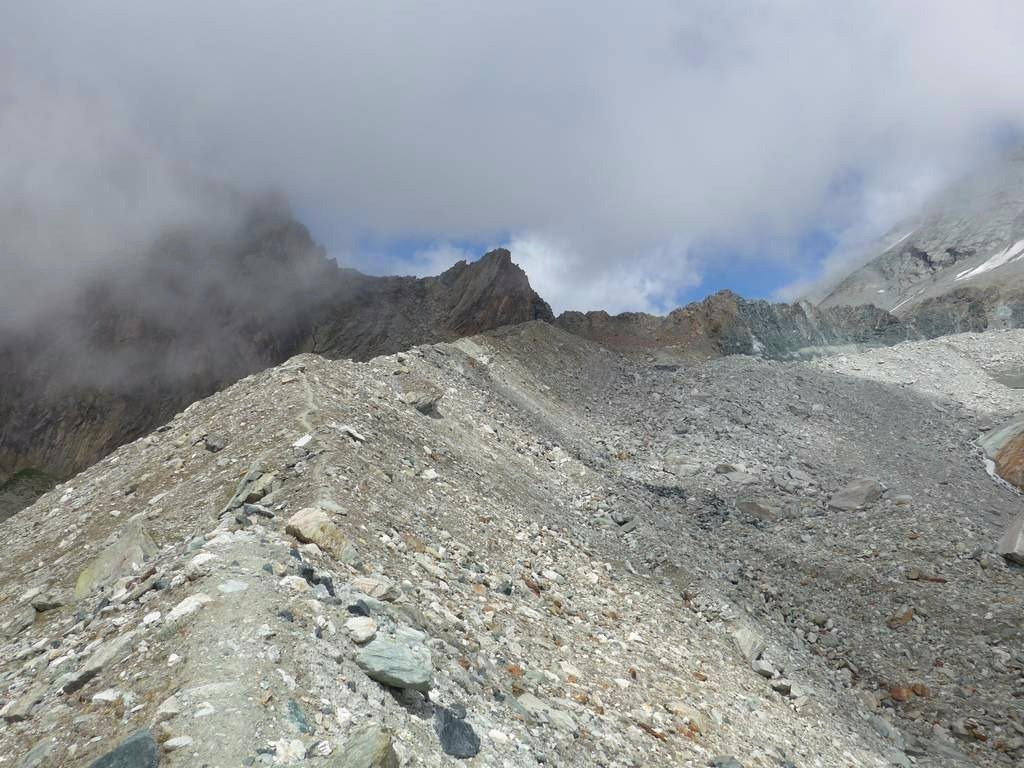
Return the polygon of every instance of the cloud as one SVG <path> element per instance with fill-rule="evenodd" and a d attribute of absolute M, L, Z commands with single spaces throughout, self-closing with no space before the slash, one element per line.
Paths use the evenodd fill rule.
<path fill-rule="evenodd" d="M 188 173 L 177 159 L 168 157 L 134 128 L 130 117 L 99 96 L 70 89 L 58 89 L 29 77 L 16 77 L 0 70 L 0 203 L 0 328 L 28 321 L 68 301 L 89 277 L 141 256 L 153 245 L 156 237 L 172 229 L 223 231 L 236 216 L 225 198 L 204 181 Z"/>
<path fill-rule="evenodd" d="M 571 243 L 554 241 L 540 234 L 526 233 L 512 238 L 505 246 L 513 253 L 515 260 L 527 273 L 533 286 L 552 306 L 555 311 L 603 309 L 611 313 L 630 311 L 665 313 L 675 307 L 677 293 L 681 290 L 699 284 L 700 273 L 691 265 L 685 247 L 667 246 L 636 254 L 632 259 L 611 261 L 595 269 L 586 255 L 574 249 Z"/>
<path fill-rule="evenodd" d="M 32 72 L 36 82 L 78 93 L 128 127 L 123 135 L 96 137 L 87 117 L 72 121 L 71 154 L 82 159 L 100 147 L 136 146 L 155 170 L 153 217 L 177 216 L 175 185 L 159 168 L 189 167 L 243 189 L 278 187 L 317 224 L 314 234 L 332 250 L 343 253 L 358 239 L 416 238 L 436 242 L 508 241 L 547 297 L 561 307 L 658 308 L 695 280 L 703 268 L 697 246 L 710 241 L 758 253 L 761 241 L 779 242 L 826 222 L 841 242 L 832 264 L 845 263 L 844 249 L 881 233 L 941 184 L 990 154 L 999 136 L 1024 130 L 1024 52 L 1017 39 L 1024 22 L 1024 5 L 1002 2 L 973 6 L 948 0 L 920 4 L 875 0 L 843 5 L 797 0 L 766 4 L 739 2 L 552 3 L 533 0 L 495 6 L 460 0 L 430 6 L 415 2 L 202 3 L 99 0 L 91 3 L 43 1 L 8 5 L 0 14 L 0 45 L 8 72 Z M 120 226 L 124 193 L 101 187 L 113 202 L 99 215 Z M 2 126 L 27 104 L 0 101 Z M 25 149 L 26 164 L 62 136 Z M 811 278 L 818 266 L 809 262 L 800 267 Z"/>
<path fill-rule="evenodd" d="M 458 246 L 446 243 L 441 243 L 417 249 L 410 255 L 396 255 L 385 253 L 364 255 L 360 257 L 363 262 L 373 262 L 374 274 L 410 274 L 417 277 L 437 276 L 460 261 L 472 261 L 480 255 Z"/>

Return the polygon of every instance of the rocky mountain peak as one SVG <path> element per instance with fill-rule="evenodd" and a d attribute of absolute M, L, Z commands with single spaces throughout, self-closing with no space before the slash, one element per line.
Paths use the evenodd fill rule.
<path fill-rule="evenodd" d="M 89 465 L 114 448 L 154 428 L 183 407 L 239 379 L 306 350 L 333 357 L 368 358 L 428 342 L 448 340 L 509 324 L 553 317 L 550 308 L 533 290 L 507 250 L 495 250 L 474 263 L 461 262 L 436 278 L 376 278 L 336 266 L 277 197 L 252 202 L 234 226 L 220 229 L 170 232 L 130 264 L 94 275 L 76 296 L 29 325 L 0 333 L 0 364 L 7 373 L 0 384 L 0 488 L 15 477 L 21 491 L 37 487 L 44 477 L 65 478 Z M 25 493 L 8 488 L 8 511 L 23 502 Z"/>

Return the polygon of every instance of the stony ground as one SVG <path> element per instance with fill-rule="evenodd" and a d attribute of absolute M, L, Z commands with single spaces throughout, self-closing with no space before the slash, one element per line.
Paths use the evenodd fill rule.
<path fill-rule="evenodd" d="M 961 337 L 808 363 L 775 363 L 737 356 L 690 368 L 631 361 L 538 322 L 360 364 L 302 355 L 192 406 L 162 429 L 118 451 L 0 525 L 0 766 L 154 765 L 183 766 L 720 766 L 1024 766 L 1024 570 L 993 554 L 994 544 L 1022 502 L 986 475 L 976 444 L 980 431 L 1021 410 L 1022 393 L 1010 388 L 1024 332 Z"/>

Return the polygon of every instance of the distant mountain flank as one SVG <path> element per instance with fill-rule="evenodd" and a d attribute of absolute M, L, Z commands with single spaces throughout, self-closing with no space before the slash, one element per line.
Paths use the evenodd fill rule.
<path fill-rule="evenodd" d="M 920 214 L 894 227 L 874 256 L 816 297 L 821 308 L 870 304 L 889 311 L 927 337 L 967 331 L 1024 326 L 1024 152 L 1017 152 L 999 165 L 964 180 L 930 202 Z"/>
<path fill-rule="evenodd" d="M 679 308 L 664 316 L 628 312 L 611 317 L 607 312 L 565 312 L 554 322 L 563 329 L 624 353 L 652 353 L 684 359 L 701 359 L 733 354 L 756 355 L 776 359 L 807 357 L 821 352 L 822 348 L 849 345 L 879 346 L 893 344 L 915 337 L 914 331 L 885 311 L 873 306 L 818 308 L 807 302 L 783 304 L 747 300 L 729 291 L 721 291 L 701 301 Z"/>

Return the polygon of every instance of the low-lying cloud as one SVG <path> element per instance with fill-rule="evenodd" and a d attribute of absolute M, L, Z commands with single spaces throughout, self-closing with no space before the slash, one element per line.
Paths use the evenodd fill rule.
<path fill-rule="evenodd" d="M 87 267 L 132 253 L 155 229 L 196 216 L 189 178 L 206 177 L 243 189 L 281 188 L 331 252 L 372 268 L 373 262 L 352 245 L 364 239 L 418 238 L 443 244 L 401 272 L 438 266 L 447 243 L 488 241 L 510 245 L 538 288 L 557 308 L 664 309 L 700 279 L 707 242 L 740 251 L 739 270 L 795 257 L 777 246 L 817 226 L 835 233 L 841 246 L 833 265 L 915 209 L 924 197 L 998 148 L 1000 139 L 1024 129 L 1024 52 L 1017 39 L 1024 24 L 1024 6 L 1005 2 L 970 6 L 948 0 L 920 4 L 873 0 L 855 4 L 650 1 L 642 4 L 521 2 L 502 6 L 457 0 L 434 6 L 416 2 L 265 3 L 47 2 L 43 0 L 0 10 L 0 140 L 1 306 L 33 296 L 46 274 L 80 275 Z M 802 262 L 797 268 L 811 281 L 820 267 Z"/>

